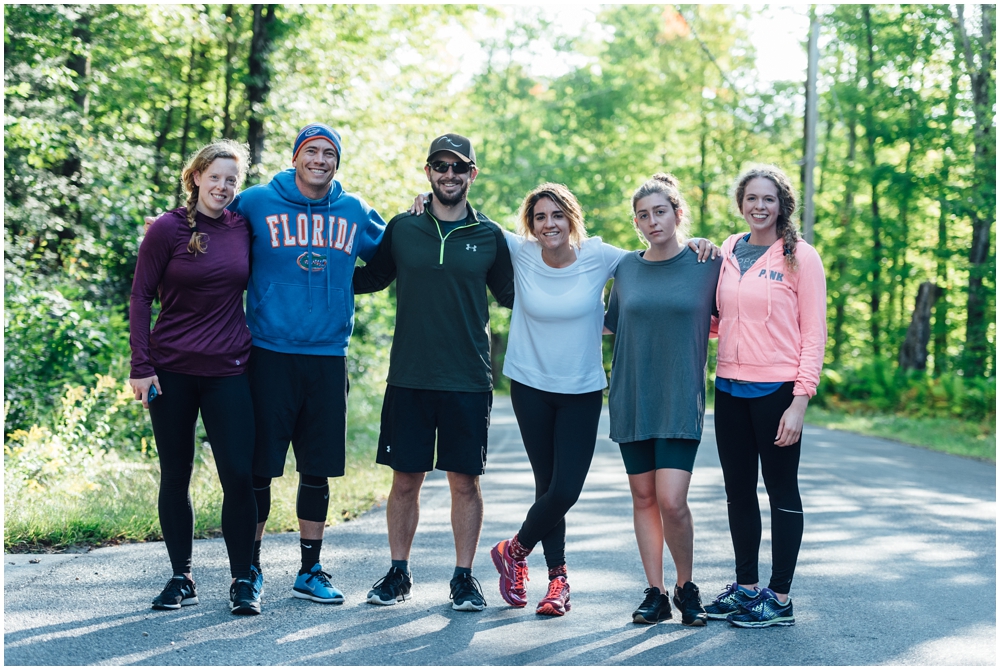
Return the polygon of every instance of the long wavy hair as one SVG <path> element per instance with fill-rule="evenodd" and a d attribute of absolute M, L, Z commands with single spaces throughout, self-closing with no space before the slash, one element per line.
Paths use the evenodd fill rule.
<path fill-rule="evenodd" d="M 778 191 L 779 211 L 776 226 L 776 231 L 779 237 L 783 239 L 784 257 L 786 265 L 791 271 L 797 269 L 797 261 L 795 255 L 795 251 L 799 237 L 798 231 L 792 217 L 797 205 L 797 198 L 790 179 L 781 169 L 776 166 L 767 164 L 757 164 L 751 166 L 740 175 L 734 184 L 733 193 L 738 213 L 743 216 L 742 205 L 747 183 L 756 178 L 765 178 L 774 183 Z"/>
<path fill-rule="evenodd" d="M 199 196 L 199 188 L 195 182 L 194 175 L 202 173 L 218 158 L 232 159 L 236 161 L 238 169 L 236 192 L 238 192 L 246 177 L 249 161 L 249 151 L 247 146 L 228 139 L 223 139 L 204 146 L 190 159 L 183 171 L 181 179 L 183 188 L 188 194 L 186 205 L 188 226 L 196 230 L 196 215 Z M 192 253 L 206 253 L 208 238 L 207 234 L 193 230 L 187 246 L 188 251 Z"/>
<path fill-rule="evenodd" d="M 679 181 L 675 176 L 669 173 L 656 173 L 635 191 L 631 199 L 633 215 L 635 215 L 637 204 L 640 200 L 654 194 L 662 194 L 673 207 L 675 215 L 681 212 L 676 222 L 676 235 L 679 242 L 683 245 L 687 238 L 687 234 L 690 228 L 690 221 L 687 204 L 681 193 Z M 634 220 L 632 220 L 641 241 L 648 244 Z"/>
<path fill-rule="evenodd" d="M 533 229 L 533 221 L 534 207 L 541 198 L 550 198 L 564 213 L 569 224 L 569 240 L 571 245 L 577 248 L 588 238 L 585 227 L 582 208 L 574 195 L 565 185 L 554 183 L 544 183 L 533 190 L 526 195 L 520 209 L 517 227 L 518 234 L 537 239 Z"/>

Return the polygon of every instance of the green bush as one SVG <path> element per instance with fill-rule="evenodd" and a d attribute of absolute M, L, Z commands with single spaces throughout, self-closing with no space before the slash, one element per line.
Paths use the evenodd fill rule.
<path fill-rule="evenodd" d="M 44 285 L 28 285 L 20 277 L 8 276 L 5 281 L 4 320 L 5 355 L 4 368 L 5 432 L 10 432 L 47 421 L 67 385 L 76 386 L 90 383 L 95 374 L 113 371 L 127 378 L 128 332 L 123 310 L 110 309 L 78 297 L 72 285 L 38 280 Z"/>
<path fill-rule="evenodd" d="M 973 379 L 950 373 L 935 377 L 921 372 L 900 370 L 896 365 L 882 361 L 872 361 L 858 367 L 841 370 L 830 368 L 824 369 L 816 401 L 821 406 L 835 406 L 839 403 L 862 401 L 866 407 L 872 410 L 897 413 L 916 417 L 959 418 L 979 423 L 996 421 L 996 378 Z"/>

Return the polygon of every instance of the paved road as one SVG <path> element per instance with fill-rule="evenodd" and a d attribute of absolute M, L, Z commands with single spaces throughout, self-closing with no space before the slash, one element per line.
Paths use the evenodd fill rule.
<path fill-rule="evenodd" d="M 507 399 L 497 398 L 487 474 L 483 479 L 487 516 L 476 569 L 490 604 L 483 613 L 453 612 L 448 603 L 448 585 L 454 558 L 448 515 L 449 495 L 440 473 L 429 478 L 422 501 L 422 518 L 411 561 L 416 580 L 414 600 L 402 605 L 381 608 L 363 603 L 368 587 L 387 570 L 388 552 L 383 508 L 327 531 L 322 560 L 348 598 L 343 606 L 323 606 L 289 597 L 298 555 L 295 534 L 268 536 L 262 553 L 267 580 L 262 617 L 233 617 L 226 606 L 228 572 L 221 540 L 195 542 L 195 563 L 201 604 L 175 612 L 152 612 L 148 603 L 168 577 L 166 551 L 161 543 L 107 548 L 76 556 L 5 556 L 4 648 L 6 664 L 225 665 L 907 665 L 996 665 L 996 467 L 882 440 L 808 427 L 801 474 L 807 529 L 793 591 L 797 624 L 789 629 L 743 630 L 714 622 L 702 629 L 688 629 L 673 621 L 649 627 L 633 625 L 629 618 L 645 587 L 632 529 L 628 485 L 616 446 L 602 438 L 583 495 L 568 517 L 568 553 L 573 609 L 565 618 L 538 618 L 531 609 L 513 610 L 502 603 L 486 547 L 516 531 L 531 498 L 530 472 Z M 732 578 L 733 564 L 722 483 L 709 420 L 689 495 L 696 523 L 695 577 L 707 599 Z M 530 600 L 542 597 L 546 585 L 541 551 L 529 560 L 535 579 L 528 584 Z M 762 578 L 768 574 L 769 545 L 766 533 L 762 553 Z"/>

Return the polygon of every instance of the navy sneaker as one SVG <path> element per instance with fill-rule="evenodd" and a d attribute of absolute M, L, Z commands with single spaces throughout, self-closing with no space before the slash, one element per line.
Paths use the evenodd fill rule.
<path fill-rule="evenodd" d="M 699 588 L 691 581 L 684 583 L 683 588 L 675 586 L 673 597 L 673 603 L 681 613 L 683 625 L 698 627 L 705 626 L 707 621 L 707 614 L 701 602 Z"/>
<path fill-rule="evenodd" d="M 199 603 L 194 582 L 183 575 L 174 575 L 167 583 L 163 590 L 152 602 L 152 608 L 159 610 L 172 610 L 179 609 L 183 606 L 195 605 Z"/>
<path fill-rule="evenodd" d="M 452 602 L 452 609 L 460 611 L 482 611 L 487 605 L 479 584 L 478 580 L 469 573 L 464 573 L 452 579 L 450 583 L 451 590 L 450 595 Z"/>
<path fill-rule="evenodd" d="M 298 575 L 293 587 L 293 595 L 298 598 L 307 599 L 315 602 L 327 604 L 342 604 L 345 596 L 329 582 L 330 574 L 323 572 L 321 564 L 316 563 L 310 572 Z"/>
<path fill-rule="evenodd" d="M 261 612 L 261 604 L 259 598 L 255 596 L 254 586 L 250 580 L 238 579 L 231 585 L 230 592 L 230 605 L 232 614 L 245 615 L 259 615 Z"/>
<path fill-rule="evenodd" d="M 412 577 L 398 567 L 391 567 L 387 574 L 373 585 L 367 596 L 367 603 L 379 605 L 392 605 L 403 602 L 411 598 Z"/>
<path fill-rule="evenodd" d="M 264 577 L 261 569 L 251 564 L 250 573 L 250 580 L 253 590 L 254 599 L 259 601 L 262 595 L 264 583 Z"/>
<path fill-rule="evenodd" d="M 726 620 L 729 615 L 740 612 L 742 607 L 748 604 L 754 600 L 759 591 L 754 596 L 750 596 L 744 593 L 739 587 L 737 583 L 732 583 L 726 587 L 724 591 L 717 596 L 713 602 L 704 607 L 707 619 L 718 620 Z"/>
<path fill-rule="evenodd" d="M 744 606 L 741 612 L 729 615 L 727 619 L 731 625 L 746 628 L 760 628 L 774 626 L 790 626 L 795 624 L 792 602 L 790 598 L 783 604 L 778 601 L 775 592 L 768 588 L 764 588 L 752 602 Z"/>
<path fill-rule="evenodd" d="M 669 598 L 656 587 L 649 587 L 644 592 L 645 596 L 643 601 L 633 613 L 633 623 L 642 624 L 655 624 L 659 622 L 671 619 L 672 615 Z"/>

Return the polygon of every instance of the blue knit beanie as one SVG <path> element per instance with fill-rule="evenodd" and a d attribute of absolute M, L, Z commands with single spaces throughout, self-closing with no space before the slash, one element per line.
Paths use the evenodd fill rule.
<path fill-rule="evenodd" d="M 294 162 L 301 147 L 314 140 L 319 139 L 327 139 L 334 145 L 337 151 L 337 167 L 339 170 L 339 164 L 342 152 L 341 145 L 341 139 L 339 133 L 325 124 L 319 123 L 312 123 L 303 127 L 299 132 L 294 143 L 292 160 Z"/>

